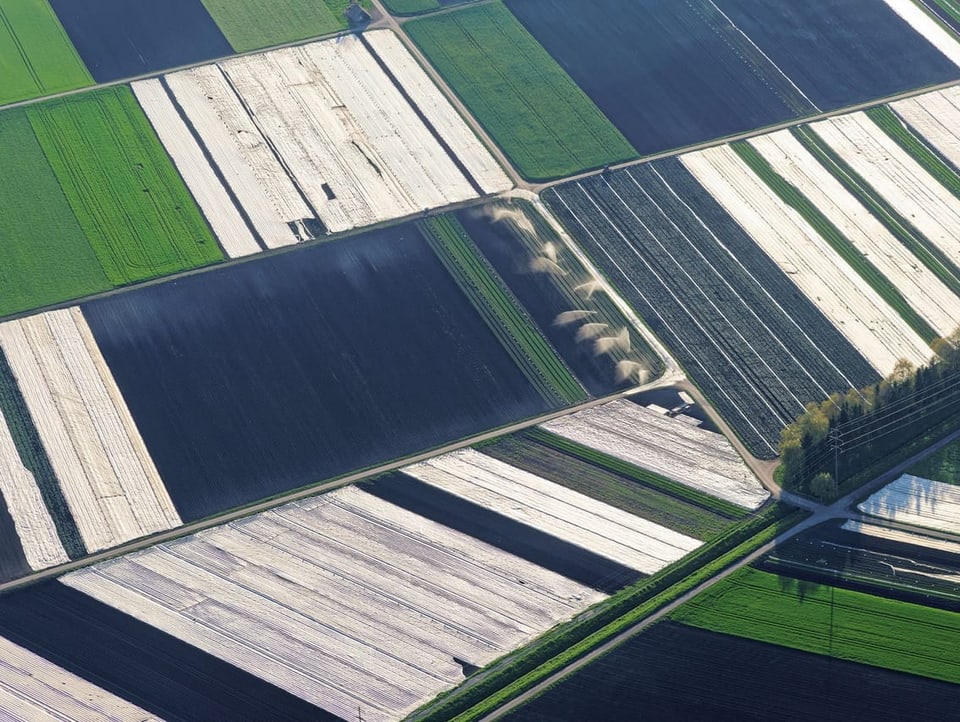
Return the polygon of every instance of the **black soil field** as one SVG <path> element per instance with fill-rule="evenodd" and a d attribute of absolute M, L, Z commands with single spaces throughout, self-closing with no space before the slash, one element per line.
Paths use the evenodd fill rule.
<path fill-rule="evenodd" d="M 489 215 L 472 210 L 458 212 L 458 218 L 482 252 L 540 329 L 590 394 L 595 397 L 603 396 L 630 385 L 631 381 L 618 382 L 616 378 L 616 360 L 607 354 L 598 355 L 593 352 L 593 342 L 576 342 L 576 326 L 560 326 L 553 323 L 560 313 L 576 310 L 549 273 L 532 273 L 531 266 L 534 257 L 518 236 L 518 232 L 512 224 L 494 221 Z M 543 241 L 556 243 L 559 239 L 554 235 L 544 235 Z M 596 312 L 589 320 L 606 320 Z M 564 254 L 568 253 L 562 246 L 558 246 Z M 534 218 L 532 208 L 528 217 Z"/>
<path fill-rule="evenodd" d="M 180 66 L 232 54 L 232 48 L 200 0 L 51 0 L 51 5 L 95 80 L 100 83 Z"/>
<path fill-rule="evenodd" d="M 362 485 L 365 491 L 408 510 L 487 543 L 568 578 L 611 595 L 643 576 L 635 570 L 565 541 L 408 476 L 396 473 Z"/>
<path fill-rule="evenodd" d="M 413 226 L 407 224 L 117 295 L 84 306 L 85 314 L 182 518 L 186 521 L 443 444 L 546 411 L 547 407 Z"/>
<path fill-rule="evenodd" d="M 2 494 L 0 494 L 0 581 L 5 581 L 23 576 L 31 572 L 30 568 L 25 557 L 19 536 Z"/>
<path fill-rule="evenodd" d="M 0 597 L 0 634 L 77 675 L 167 720 L 317 720 L 321 722 L 339 719 L 280 689 L 219 659 L 57 582 L 49 582 Z"/>
<path fill-rule="evenodd" d="M 635 637 L 506 718 L 512 722 L 605 721 L 639 720 L 655 722 L 778 720 L 809 720 L 847 722 L 852 719 L 897 722 L 910 719 L 952 719 L 960 702 L 960 687 L 950 684 L 664 622 Z"/>
<path fill-rule="evenodd" d="M 771 2 L 767 0 L 714 0 L 721 10 L 759 46 L 807 95 L 821 110 L 829 110 L 933 84 L 954 80 L 960 77 L 960 69 L 908 25 L 884 2 L 877 0 L 805 0 L 801 2 Z"/>

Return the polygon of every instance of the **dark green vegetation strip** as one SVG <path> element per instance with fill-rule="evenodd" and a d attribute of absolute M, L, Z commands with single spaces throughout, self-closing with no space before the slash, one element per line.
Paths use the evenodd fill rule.
<path fill-rule="evenodd" d="M 953 292 L 960 295 L 960 269 L 936 245 L 932 243 L 905 218 L 894 210 L 890 204 L 843 160 L 808 125 L 790 129 L 793 134 L 905 247 L 918 258 Z"/>
<path fill-rule="evenodd" d="M 913 308 L 892 282 L 873 265 L 871 261 L 797 188 L 777 173 L 760 153 L 745 140 L 731 144 L 734 151 L 786 204 L 798 212 L 835 251 L 896 311 L 919 336 L 929 343 L 940 336 L 929 323 Z"/>
<path fill-rule="evenodd" d="M 730 525 L 730 519 L 648 486 L 626 476 L 612 472 L 520 435 L 514 435 L 482 447 L 483 453 L 578 492 L 631 513 L 701 540 L 712 538 Z"/>
<path fill-rule="evenodd" d="M 347 28 L 347 22 L 344 12 L 351 0 L 201 0 L 234 49 L 241 52 L 272 46 L 336 32 Z M 363 0 L 362 6 L 368 10 L 372 7 L 370 0 Z"/>
<path fill-rule="evenodd" d="M 111 284 L 118 286 L 216 262 L 224 257 L 195 203 L 153 131 L 128 86 L 119 86 L 36 105 L 27 110 L 30 122 L 72 208 Z"/>
<path fill-rule="evenodd" d="M 946 162 L 922 140 L 887 106 L 879 106 L 867 110 L 866 115 L 901 147 L 929 173 L 955 196 L 960 200 L 960 179 L 952 167 Z"/>
<path fill-rule="evenodd" d="M 931 0 L 954 20 L 958 23 L 960 23 L 960 5 L 954 0 Z"/>
<path fill-rule="evenodd" d="M 960 440 L 949 444 L 909 469 L 908 473 L 925 478 L 951 484 L 960 484 Z"/>
<path fill-rule="evenodd" d="M 0 414 L 5 419 L 22 463 L 33 475 L 42 498 L 49 512 L 62 545 L 71 559 L 76 559 L 86 555 L 86 550 L 55 474 L 33 421 L 5 355 L 0 348 Z"/>
<path fill-rule="evenodd" d="M 617 129 L 501 2 L 494 2 L 421 19 L 405 24 L 405 30 L 509 157 L 523 176 L 532 180 L 547 180 L 633 158 L 637 153 Z"/>
<path fill-rule="evenodd" d="M 14 109 L 0 113 L 0 151 L 3 157 L 0 187 L 0 315 L 5 315 L 75 298 L 108 289 L 111 285 L 83 233 L 22 109 Z"/>
<path fill-rule="evenodd" d="M 698 627 L 829 656 L 956 683 L 960 682 L 960 659 L 956 654 L 960 639 L 960 614 L 829 586 L 815 584 L 747 568 L 698 596 L 673 614 L 673 620 Z"/>
<path fill-rule="evenodd" d="M 521 311 L 518 304 L 484 259 L 460 223 L 450 215 L 432 217 L 417 224 L 436 254 L 483 317 L 485 321 L 546 401 L 552 404 L 572 405 L 586 398 L 585 392 L 573 375 L 546 340 Z"/>
<path fill-rule="evenodd" d="M 437 0 L 384 0 L 384 4 L 391 13 L 399 15 L 413 15 L 431 10 L 435 10 L 441 7 Z"/>
<path fill-rule="evenodd" d="M 0 105 L 90 85 L 94 82 L 47 0 L 4 0 L 0 5 Z"/>
<path fill-rule="evenodd" d="M 554 434 L 536 426 L 524 433 L 532 440 L 606 470 L 718 515 L 731 519 L 740 519 L 747 513 L 745 509 L 729 502 L 719 499 L 617 458 Z"/>
<path fill-rule="evenodd" d="M 572 621 L 557 627 L 526 647 L 499 660 L 469 679 L 458 688 L 438 698 L 412 715 L 410 719 L 438 722 L 454 719 L 463 722 L 480 718 L 522 693 L 548 676 L 672 601 L 805 518 L 805 511 L 792 512 L 780 505 L 775 505 L 730 527 L 722 534 L 685 557 L 585 611 Z"/>

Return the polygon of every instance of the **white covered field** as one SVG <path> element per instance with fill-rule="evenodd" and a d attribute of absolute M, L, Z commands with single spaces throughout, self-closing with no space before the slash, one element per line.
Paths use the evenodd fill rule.
<path fill-rule="evenodd" d="M 956 166 L 960 168 L 960 87 L 955 86 L 943 90 L 937 91 L 891 103 L 891 108 L 945 158 Z"/>
<path fill-rule="evenodd" d="M 927 362 L 931 353 L 927 345 L 889 304 L 859 276 L 796 210 L 784 204 L 771 188 L 728 146 L 721 146 L 681 156 L 682 163 L 767 254 L 882 375 L 889 375 L 899 359 L 905 358 L 919 367 Z"/>
<path fill-rule="evenodd" d="M 317 498 L 301 501 L 186 538 L 78 571 L 63 578 L 64 583 L 171 634 L 346 719 L 355 719 L 359 706 L 366 721 L 398 719 L 465 678 L 459 660 L 481 667 L 605 596 L 600 593 L 349 486 Z"/>
<path fill-rule="evenodd" d="M 144 722 L 157 719 L 149 713 L 70 672 L 0 636 L 0 720 L 21 720 L 25 722 L 42 722 L 48 720 L 95 722 Z"/>
<path fill-rule="evenodd" d="M 680 483 L 749 509 L 758 508 L 770 496 L 730 444 L 723 436 L 621 399 L 547 422 L 541 426 L 550 432 L 649 470 Z"/>
<path fill-rule="evenodd" d="M 865 514 L 898 522 L 952 533 L 960 535 L 960 487 L 907 474 L 905 474 L 865 499 L 857 508 Z"/>
<path fill-rule="evenodd" d="M 7 358 L 86 548 L 89 552 L 112 547 L 129 540 L 180 525 L 181 522 L 120 393 L 79 308 L 73 307 L 0 324 L 0 344 Z"/>
<path fill-rule="evenodd" d="M 471 449 L 465 449 L 428 460 L 402 469 L 405 474 L 558 538 L 649 575 L 654 573 L 700 546 L 700 541 L 601 502 Z"/>
<path fill-rule="evenodd" d="M 756 138 L 750 141 L 777 173 L 803 193 L 834 226 L 896 287 L 911 306 L 943 337 L 952 333 L 960 322 L 960 299 L 923 263 L 914 255 L 865 207 L 786 129 Z"/>
<path fill-rule="evenodd" d="M 11 516 L 27 562 L 32 569 L 40 570 L 69 560 L 63 548 L 34 476 L 23 465 L 6 420 L 0 412 L 0 491 Z"/>
<path fill-rule="evenodd" d="M 876 538 L 898 542 L 910 545 L 925 547 L 929 549 L 960 555 L 960 543 L 950 541 L 920 534 L 852 520 L 848 520 L 840 527 L 845 530 Z"/>
<path fill-rule="evenodd" d="M 313 237 L 310 221 L 317 219 L 332 233 L 409 215 L 476 197 L 477 191 L 361 40 L 353 35 L 239 58 L 170 74 L 163 79 L 133 83 L 134 92 L 230 256 L 249 253 L 257 239 L 246 226 L 238 228 L 238 214 L 223 202 L 228 193 L 213 167 L 226 183 L 265 247 L 275 248 Z M 439 135 L 485 194 L 507 190 L 512 184 L 497 163 L 392 32 L 382 29 L 363 35 Z M 178 106 L 195 130 L 213 162 L 212 166 L 197 143 L 182 136 L 188 132 L 179 114 Z"/>
<path fill-rule="evenodd" d="M 860 175 L 900 214 L 956 264 L 960 266 L 960 200 L 930 174 L 889 136 L 863 113 L 858 112 L 816 123 L 811 126 L 852 169 Z"/>

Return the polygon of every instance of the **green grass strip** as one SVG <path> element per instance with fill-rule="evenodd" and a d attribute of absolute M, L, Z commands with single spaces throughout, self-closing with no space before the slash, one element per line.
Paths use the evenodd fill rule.
<path fill-rule="evenodd" d="M 0 4 L 0 105 L 92 85 L 94 82 L 56 15 L 46 0 L 3 0 Z"/>
<path fill-rule="evenodd" d="M 777 173 L 763 156 L 747 140 L 730 144 L 733 150 L 777 195 L 782 201 L 799 213 L 816 231 L 904 320 L 928 344 L 940 336 L 927 321 L 914 309 L 891 281 L 873 265 L 863 253 L 797 188 Z"/>
<path fill-rule="evenodd" d="M 383 0 L 385 6 L 392 14 L 401 15 L 413 15 L 432 10 L 439 9 L 441 6 L 437 0 Z"/>
<path fill-rule="evenodd" d="M 571 405 L 587 398 L 586 392 L 546 339 L 520 309 L 519 304 L 482 255 L 459 221 L 449 215 L 434 217 L 418 222 L 419 228 L 437 255 L 507 350 L 550 405 Z"/>
<path fill-rule="evenodd" d="M 960 5 L 954 0 L 934 0 L 932 1 L 941 8 L 951 17 L 960 24 Z"/>
<path fill-rule="evenodd" d="M 0 113 L 0 146 L 6 178 L 0 186 L 0 317 L 78 298 L 109 289 L 111 285 L 83 232 L 33 131 L 24 109 L 10 109 Z"/>
<path fill-rule="evenodd" d="M 116 86 L 32 106 L 27 112 L 31 125 L 87 238 L 112 285 L 118 286 L 213 263 L 224 258 L 203 216 L 128 87 Z"/>
<path fill-rule="evenodd" d="M 815 583 L 746 568 L 706 591 L 673 613 L 672 619 L 688 625 L 837 658 L 960 684 L 960 657 L 955 653 L 960 644 L 960 614 L 939 609 Z"/>
<path fill-rule="evenodd" d="M 909 469 L 907 473 L 929 479 L 955 485 L 960 485 L 960 441 L 956 441 L 945 446 L 934 454 L 919 462 Z"/>
<path fill-rule="evenodd" d="M 296 41 L 332 33 L 346 29 L 348 24 L 344 12 L 351 0 L 202 0 L 204 5 L 231 45 L 238 53 Z M 370 0 L 363 0 L 361 5 L 369 11 L 372 7 Z"/>
<path fill-rule="evenodd" d="M 646 579 L 588 610 L 592 616 L 569 623 L 546 635 L 528 648 L 527 655 L 546 650 L 557 650 L 531 671 L 521 673 L 523 657 L 512 665 L 514 678 L 505 685 L 499 687 L 468 709 L 452 717 L 453 705 L 430 711 L 429 715 L 414 714 L 411 718 L 434 721 L 453 719 L 459 722 L 471 722 L 489 714 L 563 668 L 696 587 L 806 518 L 807 512 L 797 511 L 786 514 L 785 509 L 778 505 L 769 508 L 759 515 L 732 527 L 728 533 Z M 592 626 L 595 630 L 585 636 L 581 634 Z M 509 680 L 510 667 L 502 676 Z M 608 610 L 614 610 L 618 614 L 612 618 Z"/>
<path fill-rule="evenodd" d="M 939 249 L 902 216 L 894 210 L 886 200 L 832 150 L 826 142 L 808 125 L 791 128 L 792 133 L 841 183 L 851 193 L 913 254 L 925 265 L 954 293 L 960 295 L 960 269 Z"/>
<path fill-rule="evenodd" d="M 0 423 L 6 423 L 23 466 L 32 473 L 43 501 L 50 515 L 64 549 L 72 560 L 85 556 L 87 552 L 58 480 L 4 352 L 0 348 Z"/>
<path fill-rule="evenodd" d="M 531 440 L 560 451 L 654 489 L 701 508 L 731 519 L 740 519 L 748 513 L 746 509 L 669 479 L 653 472 L 641 468 L 630 463 L 557 435 L 538 427 L 534 427 L 522 433 Z"/>
<path fill-rule="evenodd" d="M 878 106 L 865 111 L 866 115 L 927 171 L 932 176 L 960 200 L 960 178 L 951 166 L 929 147 L 887 106 Z"/>
<path fill-rule="evenodd" d="M 490 2 L 456 11 L 431 15 L 405 24 L 404 29 L 496 142 L 500 145 L 522 175 L 529 180 L 548 180 L 634 158 L 638 154 L 619 131 L 573 80 L 501 2 Z"/>

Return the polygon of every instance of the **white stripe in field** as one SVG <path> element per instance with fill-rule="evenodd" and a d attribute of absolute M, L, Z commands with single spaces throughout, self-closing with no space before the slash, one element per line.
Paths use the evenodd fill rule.
<path fill-rule="evenodd" d="M 955 166 L 960 168 L 960 87 L 956 86 L 891 103 L 891 108 L 945 158 Z"/>
<path fill-rule="evenodd" d="M 902 523 L 953 533 L 960 534 L 960 487 L 907 474 L 905 474 L 873 494 L 857 506 L 865 514 Z"/>
<path fill-rule="evenodd" d="M 500 166 L 462 118 L 451 105 L 397 36 L 393 32 L 385 30 L 366 34 L 367 41 L 395 75 L 411 98 L 448 145 L 452 148 L 485 193 L 491 194 L 511 189 L 512 183 Z"/>
<path fill-rule="evenodd" d="M 137 99 L 190 191 L 198 203 L 221 245 L 230 257 L 239 257 L 259 252 L 260 247 L 219 179 L 202 152 L 194 137 L 180 116 L 159 80 L 151 79 L 132 83 L 131 87 Z"/>
<path fill-rule="evenodd" d="M 37 722 L 48 720 L 96 722 L 144 722 L 157 719 L 148 712 L 33 653 L 0 636 L 0 717 L 4 720 L 19 720 Z"/>
<path fill-rule="evenodd" d="M 605 596 L 542 568 L 372 496 L 350 486 L 76 572 L 63 578 L 62 582 L 348 720 L 360 709 L 367 721 L 400 719 L 433 697 L 464 680 L 460 660 L 481 667 Z"/>
<path fill-rule="evenodd" d="M 0 491 L 11 516 L 27 562 L 32 569 L 39 570 L 68 561 L 68 557 L 62 546 L 55 527 L 33 475 L 23 464 L 4 416 L 0 412 Z"/>
<path fill-rule="evenodd" d="M 786 205 L 746 164 L 728 145 L 683 155 L 680 160 L 691 173 L 851 343 L 883 375 L 889 375 L 899 359 L 905 358 L 917 366 L 925 364 L 931 354 L 929 347 L 885 301 L 839 255 L 796 210 Z"/>
<path fill-rule="evenodd" d="M 787 129 L 756 138 L 750 141 L 776 172 L 805 195 L 832 224 L 896 287 L 911 306 L 942 336 L 948 336 L 960 325 L 960 299 L 921 261 L 913 254 L 818 161 Z"/>
<path fill-rule="evenodd" d="M 842 529 L 872 537 L 916 546 L 920 546 L 930 549 L 960 555 L 960 543 L 886 527 L 852 520 L 848 520 L 842 525 Z"/>
<path fill-rule="evenodd" d="M 165 76 L 168 85 L 241 205 L 267 246 L 273 248 L 295 244 L 297 240 L 287 224 L 310 216 L 310 212 L 274 155 L 217 66 L 207 65 Z"/>
<path fill-rule="evenodd" d="M 960 266 L 960 201 L 927 171 L 866 115 L 858 112 L 814 124 L 813 128 L 820 137 L 900 214 L 956 264 Z"/>
<path fill-rule="evenodd" d="M 960 66 L 960 45 L 944 27 L 913 0 L 884 0 L 888 6 L 918 33 L 935 47 L 953 63 Z"/>
<path fill-rule="evenodd" d="M 405 474 L 544 532 L 647 574 L 652 574 L 700 546 L 702 542 L 603 503 L 473 450 L 468 449 L 448 454 L 402 469 Z"/>
<path fill-rule="evenodd" d="M 545 430 L 622 460 L 718 498 L 749 509 L 756 509 L 770 497 L 725 437 L 645 408 L 626 400 L 616 400 L 606 404 L 555 419 L 541 425 Z"/>
<path fill-rule="evenodd" d="M 102 549 L 181 524 L 181 522 L 120 393 L 79 308 L 73 307 L 0 324 L 0 341 L 88 552 Z"/>

